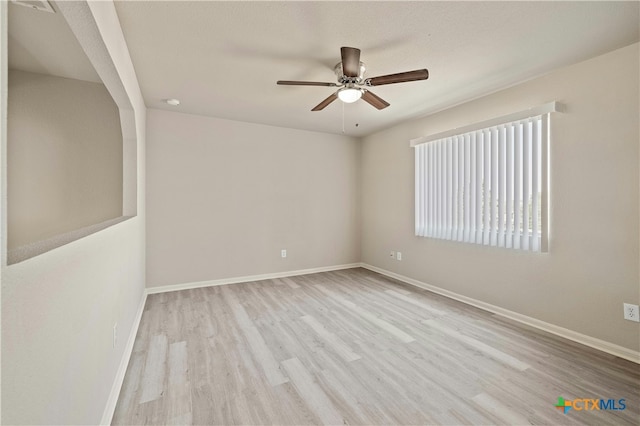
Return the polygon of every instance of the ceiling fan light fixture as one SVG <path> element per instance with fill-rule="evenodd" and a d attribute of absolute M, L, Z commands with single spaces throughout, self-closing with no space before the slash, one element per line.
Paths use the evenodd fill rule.
<path fill-rule="evenodd" d="M 355 102 L 362 97 L 362 90 L 357 88 L 347 87 L 348 88 L 343 88 L 338 91 L 338 95 L 339 99 L 345 103 L 351 103 Z"/>

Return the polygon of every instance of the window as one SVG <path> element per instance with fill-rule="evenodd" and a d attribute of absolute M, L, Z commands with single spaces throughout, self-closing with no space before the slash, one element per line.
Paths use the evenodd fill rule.
<path fill-rule="evenodd" d="M 541 107 L 454 131 L 415 140 L 410 143 L 415 149 L 415 234 L 419 236 L 538 252 L 547 252 L 548 240 L 548 184 L 547 173 L 549 129 L 549 113 L 558 110 L 558 104 L 554 102 Z"/>

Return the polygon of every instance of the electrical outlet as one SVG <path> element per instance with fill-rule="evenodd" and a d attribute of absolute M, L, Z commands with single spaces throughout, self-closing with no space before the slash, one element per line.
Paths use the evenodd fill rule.
<path fill-rule="evenodd" d="M 115 323 L 113 327 L 113 348 L 115 348 L 117 344 L 117 323 Z"/>
<path fill-rule="evenodd" d="M 390 257 L 394 259 L 395 259 L 395 253 L 394 251 L 390 251 Z"/>
<path fill-rule="evenodd" d="M 397 253 L 396 251 L 396 259 L 399 261 L 403 260 L 402 259 L 402 253 L 398 251 Z"/>
<path fill-rule="evenodd" d="M 637 322 L 640 322 L 640 309 L 639 305 L 624 303 L 624 319 Z"/>
<path fill-rule="evenodd" d="M 282 249 L 281 252 L 281 256 L 282 258 L 286 258 L 287 256 L 287 251 L 286 249 Z"/>

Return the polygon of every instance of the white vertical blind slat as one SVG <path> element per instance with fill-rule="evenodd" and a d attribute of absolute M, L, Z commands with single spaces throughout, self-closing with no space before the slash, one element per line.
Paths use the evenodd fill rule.
<path fill-rule="evenodd" d="M 469 242 L 469 235 L 471 223 L 470 218 L 470 211 L 471 207 L 470 200 L 470 184 L 471 180 L 470 175 L 470 135 L 464 135 L 464 208 L 464 242 Z"/>
<path fill-rule="evenodd" d="M 438 206 L 440 207 L 438 212 L 437 227 L 437 232 L 436 234 L 438 238 L 443 238 L 443 232 L 444 228 L 443 224 L 445 220 L 445 198 L 446 182 L 444 178 L 444 156 L 443 141 L 439 141 L 437 147 L 438 145 L 438 157 L 439 161 L 438 168 L 438 191 L 439 197 Z"/>
<path fill-rule="evenodd" d="M 448 179 L 447 160 L 448 162 L 447 153 L 447 144 L 446 140 L 442 140 L 442 153 L 443 157 L 441 173 L 442 175 L 443 190 L 442 193 L 442 221 L 441 238 L 446 239 L 447 235 L 448 204 Z"/>
<path fill-rule="evenodd" d="M 452 171 L 451 169 L 452 179 L 452 190 L 451 194 L 452 198 L 452 211 L 451 240 L 457 240 L 458 222 L 458 199 L 457 195 L 458 191 L 458 153 L 457 136 L 451 137 L 452 151 L 451 163 Z"/>
<path fill-rule="evenodd" d="M 429 192 L 430 180 L 426 180 L 422 182 L 421 191 L 421 201 L 420 205 L 421 211 L 421 222 L 422 220 L 421 234 L 419 235 L 425 236 L 429 225 L 428 218 L 428 200 Z M 428 147 L 420 151 L 421 160 L 421 164 L 423 168 L 421 175 L 423 176 L 423 179 L 427 179 L 428 174 L 430 170 L 428 163 L 429 156 L 428 154 L 429 152 Z"/>
<path fill-rule="evenodd" d="M 514 183 L 514 128 L 513 124 L 509 124 L 507 128 L 506 139 L 506 151 L 507 160 L 506 183 L 506 226 L 505 247 L 510 248 L 513 246 L 513 231 L 514 193 L 513 189 Z"/>
<path fill-rule="evenodd" d="M 415 163 L 416 171 L 414 179 L 415 191 L 415 213 L 416 217 L 415 230 L 415 235 L 422 235 L 422 205 L 423 187 L 425 180 L 423 180 L 424 174 L 424 167 L 422 163 L 422 153 L 424 150 L 424 146 L 417 146 L 415 154 Z"/>
<path fill-rule="evenodd" d="M 538 238 L 539 228 L 538 224 L 539 216 L 539 210 L 538 212 L 539 205 L 538 201 L 539 185 L 539 179 L 540 175 L 539 170 L 539 128 L 540 122 L 537 120 L 532 123 L 531 158 L 532 182 L 532 206 L 531 210 L 532 218 L 532 233 L 531 250 L 535 251 L 539 251 L 539 236 Z"/>
<path fill-rule="evenodd" d="M 446 211 L 446 227 L 445 238 L 449 240 L 451 239 L 452 221 L 452 209 L 453 205 L 452 200 L 452 183 L 453 178 L 452 167 L 452 147 L 451 138 L 448 138 L 445 143 L 446 143 L 446 169 L 447 189 L 445 205 Z"/>
<path fill-rule="evenodd" d="M 522 143 L 522 123 L 518 122 L 515 126 L 514 133 L 514 224 L 513 247 L 520 250 L 521 234 L 521 203 L 522 181 L 521 177 L 522 161 L 522 154 L 521 149 Z"/>
<path fill-rule="evenodd" d="M 457 222 L 457 234 L 455 239 L 461 242 L 464 238 L 463 232 L 464 230 L 464 155 L 464 137 L 461 135 L 456 138 L 456 142 L 458 147 L 458 186 L 456 196 L 458 201 Z"/>
<path fill-rule="evenodd" d="M 476 243 L 476 229 L 477 225 L 476 216 L 476 190 L 475 179 L 477 175 L 477 146 L 475 133 L 469 134 L 471 151 L 470 162 L 470 209 L 469 213 L 471 225 L 470 228 L 469 242 Z"/>
<path fill-rule="evenodd" d="M 548 245 L 549 232 L 550 232 L 548 219 L 548 172 L 549 160 L 548 156 L 549 142 L 549 114 L 544 114 L 541 118 L 541 133 L 540 138 L 541 142 L 540 151 L 540 160 L 541 186 L 540 190 L 541 194 L 541 204 L 540 208 L 541 214 L 541 236 L 540 251 L 547 252 L 549 248 Z"/>
<path fill-rule="evenodd" d="M 482 232 L 483 228 L 482 215 L 483 202 L 482 204 L 483 194 L 482 186 L 484 157 L 484 147 L 482 133 L 482 132 L 476 132 L 476 150 L 477 148 L 476 157 L 476 169 L 475 184 L 476 188 L 475 192 L 476 204 L 476 229 L 475 242 L 481 244 L 483 241 L 483 236 Z"/>
<path fill-rule="evenodd" d="M 441 238 L 446 239 L 448 214 L 447 195 L 448 188 L 447 186 L 448 182 L 447 177 L 447 143 L 444 139 L 441 144 L 442 152 L 442 167 L 441 171 L 442 181 L 443 186 L 442 197 L 442 221 Z"/>
<path fill-rule="evenodd" d="M 433 186 L 433 191 L 432 195 L 433 201 L 432 207 L 433 211 L 433 225 L 430 233 L 432 237 L 436 238 L 438 237 L 437 232 L 438 227 L 439 211 L 439 176 L 438 169 L 439 163 L 438 150 L 438 146 L 437 142 L 432 144 L 432 161 L 433 165 L 432 172 L 434 185 Z"/>
<path fill-rule="evenodd" d="M 492 213 L 491 198 L 491 142 L 490 137 L 491 133 L 488 129 L 483 132 L 483 141 L 484 149 L 483 153 L 484 157 L 484 180 L 482 186 L 482 199 L 484 210 L 484 217 L 483 236 L 482 238 L 484 246 L 490 243 L 491 211 Z"/>
<path fill-rule="evenodd" d="M 522 248 L 528 250 L 530 246 L 530 200 L 531 192 L 530 193 L 531 178 L 531 122 L 527 120 L 523 134 L 523 181 L 522 185 L 523 191 L 523 239 Z"/>
<path fill-rule="evenodd" d="M 429 196 L 428 219 L 428 226 L 426 234 L 430 237 L 434 237 L 435 217 L 435 207 L 436 203 L 435 194 L 436 189 L 435 188 L 436 183 L 435 180 L 435 149 L 434 144 L 429 144 L 428 156 L 429 170 L 428 174 L 429 176 Z"/>
<path fill-rule="evenodd" d="M 439 141 L 439 148 L 440 152 L 439 156 L 440 160 L 439 170 L 440 180 L 440 193 L 439 204 L 440 208 L 439 215 L 440 215 L 439 220 L 438 238 L 444 238 L 444 234 L 446 227 L 446 182 L 445 173 L 446 151 L 445 141 Z"/>
<path fill-rule="evenodd" d="M 498 200 L 498 171 L 499 167 L 498 146 L 498 128 L 492 128 L 491 131 L 491 194 L 491 221 L 490 244 L 492 246 L 497 246 L 498 224 L 498 213 L 499 209 Z"/>
<path fill-rule="evenodd" d="M 427 180 L 423 183 L 422 201 L 421 205 L 423 210 L 422 215 L 423 224 L 422 235 L 426 237 L 430 225 L 429 220 L 429 204 L 430 190 L 433 183 L 429 176 L 431 172 L 431 168 L 429 163 L 430 157 L 431 159 L 430 152 L 431 147 L 428 147 L 422 151 L 422 162 L 424 169 L 423 174 Z"/>
<path fill-rule="evenodd" d="M 498 196 L 498 224 L 497 243 L 498 247 L 505 247 L 505 240 L 504 236 L 506 195 L 506 132 L 507 130 L 505 126 L 500 126 L 498 138 L 499 163 L 498 178 L 498 185 L 499 189 Z"/>

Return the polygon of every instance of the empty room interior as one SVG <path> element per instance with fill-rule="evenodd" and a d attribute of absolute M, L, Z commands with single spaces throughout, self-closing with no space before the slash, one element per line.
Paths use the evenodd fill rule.
<path fill-rule="evenodd" d="M 640 1 L 541 2 L 537 1 L 94 1 L 0 0 L 1 164 L 1 374 L 0 423 L 8 425 L 192 425 L 638 425 L 640 408 Z"/>

